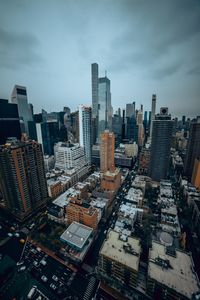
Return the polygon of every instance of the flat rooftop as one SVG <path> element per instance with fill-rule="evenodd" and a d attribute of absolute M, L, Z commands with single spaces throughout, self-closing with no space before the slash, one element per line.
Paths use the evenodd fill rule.
<path fill-rule="evenodd" d="M 193 293 L 198 292 L 200 288 L 198 285 L 198 278 L 193 268 L 193 262 L 190 255 L 186 253 L 179 250 L 175 250 L 176 252 L 176 257 L 166 254 L 166 250 L 165 246 L 157 242 L 153 241 L 152 244 L 152 248 L 149 252 L 149 261 L 148 276 L 166 286 L 191 299 Z M 166 268 L 161 264 L 155 262 L 156 258 L 158 258 L 164 261 L 168 260 L 171 267 Z"/>
<path fill-rule="evenodd" d="M 61 207 L 63 207 L 69 204 L 69 197 L 74 196 L 80 195 L 80 192 L 76 190 L 72 187 L 70 188 L 63 193 L 54 200 L 53 203 Z"/>
<path fill-rule="evenodd" d="M 62 240 L 70 244 L 71 245 L 76 247 L 80 249 L 82 248 L 90 236 L 93 231 L 93 229 L 89 227 L 74 221 L 69 226 L 60 237 L 61 239 Z"/>
<path fill-rule="evenodd" d="M 141 249 L 140 243 L 138 239 L 130 237 L 127 238 L 127 242 L 123 241 L 124 240 L 119 239 L 120 234 L 112 230 L 110 230 L 107 236 L 107 238 L 104 242 L 100 252 L 100 254 L 124 265 L 136 271 L 138 271 L 139 265 L 139 261 Z"/>

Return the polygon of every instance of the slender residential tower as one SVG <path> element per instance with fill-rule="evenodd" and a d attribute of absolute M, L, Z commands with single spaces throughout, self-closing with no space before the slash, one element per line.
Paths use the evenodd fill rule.
<path fill-rule="evenodd" d="M 150 133 L 150 141 L 152 137 L 153 124 L 154 118 L 155 120 L 156 105 L 156 94 L 153 94 L 152 97 L 152 101 L 151 114 L 151 118 Z"/>
<path fill-rule="evenodd" d="M 98 65 L 97 63 L 93 63 L 91 66 L 92 83 L 92 118 L 96 118 L 98 115 Z"/>
<path fill-rule="evenodd" d="M 87 163 L 90 164 L 91 164 L 91 155 L 92 149 L 91 151 L 92 145 L 92 134 L 91 130 L 92 112 L 91 106 L 87 106 L 81 105 L 79 107 L 79 142 L 81 147 L 84 147 L 86 158 Z"/>

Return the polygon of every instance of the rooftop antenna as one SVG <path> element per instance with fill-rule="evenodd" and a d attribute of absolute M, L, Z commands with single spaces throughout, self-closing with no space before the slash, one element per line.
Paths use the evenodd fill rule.
<path fill-rule="evenodd" d="M 107 77 L 107 71 L 105 69 L 105 77 Z"/>

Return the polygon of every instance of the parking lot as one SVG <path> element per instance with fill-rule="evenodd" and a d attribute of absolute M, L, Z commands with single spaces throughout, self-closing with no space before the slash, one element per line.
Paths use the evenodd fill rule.
<path fill-rule="evenodd" d="M 27 296 L 32 286 L 36 286 L 44 295 L 50 299 L 82 299 L 87 300 L 92 299 L 100 282 L 92 276 L 87 277 L 83 274 L 78 274 L 50 256 L 41 249 L 29 241 L 24 244 L 24 249 L 21 249 L 21 255 L 15 256 L 14 265 L 11 273 L 8 279 L 0 289 L 0 299 L 27 299 Z M 18 242 L 14 236 L 9 239 L 9 246 L 12 241 L 12 246 Z M 2 267 L 3 265 L 3 260 L 7 257 L 4 255 L 2 259 Z M 15 252 L 12 247 L 10 252 Z M 1 272 L 1 262 L 0 264 L 0 274 Z M 5 250 L 7 249 L 7 245 Z"/>

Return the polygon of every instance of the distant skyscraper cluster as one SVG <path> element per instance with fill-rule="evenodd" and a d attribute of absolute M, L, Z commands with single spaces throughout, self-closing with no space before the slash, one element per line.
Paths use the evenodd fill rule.
<path fill-rule="evenodd" d="M 28 102 L 27 89 L 23 86 L 15 85 L 11 95 L 11 100 L 0 99 L 0 142 L 1 146 L 0 155 L 0 187 L 8 209 L 19 215 L 27 216 L 36 207 L 47 198 L 44 170 L 43 153 L 47 171 L 50 164 L 71 177 L 70 182 L 75 182 L 90 172 L 91 163 L 101 168 L 103 189 L 112 189 L 114 185 L 110 184 L 109 179 L 116 183 L 115 190 L 119 185 L 120 177 L 115 166 L 126 166 L 130 168 L 139 152 L 139 173 L 150 176 L 155 182 L 170 177 L 172 172 L 177 176 L 186 176 L 199 189 L 200 151 L 200 118 L 191 120 L 184 115 L 181 121 L 176 118 L 172 120 L 166 107 L 160 108 L 160 113 L 156 115 L 157 98 L 156 93 L 152 95 L 150 112 L 145 111 L 142 104 L 137 108 L 135 101 L 130 101 L 116 110 L 114 114 L 111 102 L 111 83 L 107 76 L 99 77 L 99 68 L 97 63 L 92 63 L 91 69 L 92 105 L 81 104 L 73 113 L 68 106 L 64 107 L 63 111 L 50 113 L 44 110 L 37 114 L 33 113 L 33 105 Z M 126 149 L 135 149 L 133 155 Z M 23 142 L 20 141 L 23 133 Z"/>

